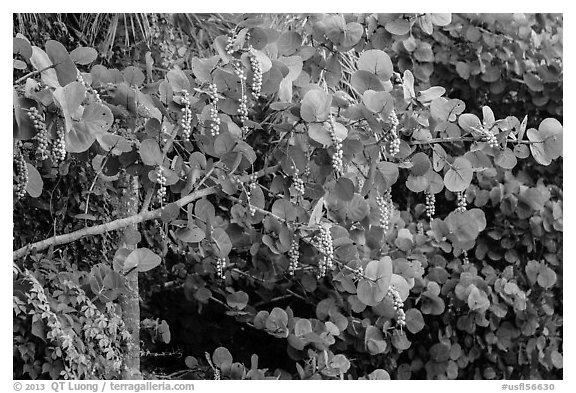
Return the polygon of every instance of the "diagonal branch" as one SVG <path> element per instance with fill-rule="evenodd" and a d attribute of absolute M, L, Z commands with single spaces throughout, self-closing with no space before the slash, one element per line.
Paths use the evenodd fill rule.
<path fill-rule="evenodd" d="M 36 251 L 40 251 L 52 246 L 66 244 L 87 236 L 99 235 L 108 232 L 122 229 L 128 226 L 159 218 L 162 212 L 162 208 L 144 212 L 126 218 L 120 219 L 99 225 L 84 228 L 80 230 L 46 239 L 23 247 L 13 252 L 13 259 L 17 259 L 24 256 L 29 250 L 36 249 Z M 181 207 L 197 199 L 213 194 L 218 190 L 218 186 L 212 186 L 192 193 L 175 202 Z"/>
<path fill-rule="evenodd" d="M 46 249 L 51 246 L 66 244 L 87 236 L 100 235 L 112 231 L 119 230 L 131 225 L 159 218 L 162 212 L 162 208 L 154 210 L 142 212 L 133 216 L 90 227 L 84 228 L 74 232 L 53 237 L 31 244 L 25 246 L 13 252 L 13 259 L 15 260 L 24 256 L 33 249 L 40 251 Z M 220 185 L 215 185 L 190 193 L 175 202 L 180 208 L 196 200 L 215 193 L 220 189 Z M 276 165 L 256 172 L 256 177 L 261 177 L 275 172 L 280 167 Z M 241 181 L 246 182 L 250 180 L 250 174 L 240 177 Z"/>

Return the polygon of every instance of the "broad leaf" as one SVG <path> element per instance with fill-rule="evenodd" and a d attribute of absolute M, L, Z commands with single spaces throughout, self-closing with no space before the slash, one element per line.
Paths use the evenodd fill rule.
<path fill-rule="evenodd" d="M 472 180 L 473 174 L 472 165 L 466 158 L 462 157 L 457 157 L 451 165 L 449 170 L 446 173 L 444 177 L 444 183 L 447 189 L 453 192 L 464 191 L 470 184 Z"/>
<path fill-rule="evenodd" d="M 358 70 L 362 70 L 367 71 L 377 76 L 383 80 L 389 80 L 393 72 L 393 66 L 390 58 L 386 52 L 378 49 L 372 49 L 363 52 L 358 59 L 357 66 Z"/>
<path fill-rule="evenodd" d="M 145 272 L 150 270 L 157 266 L 161 263 L 161 257 L 152 251 L 147 248 L 138 248 L 131 252 L 126 259 L 124 263 L 123 271 L 126 273 L 135 268 L 139 272 Z"/>

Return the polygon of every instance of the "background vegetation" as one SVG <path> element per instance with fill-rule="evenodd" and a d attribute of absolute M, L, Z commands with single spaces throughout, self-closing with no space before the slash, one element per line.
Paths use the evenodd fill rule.
<path fill-rule="evenodd" d="M 14 378 L 325 379 L 562 379 L 562 213 L 563 209 L 562 138 L 563 105 L 562 16 L 553 14 L 325 14 L 306 15 L 170 14 L 14 14 Z"/>

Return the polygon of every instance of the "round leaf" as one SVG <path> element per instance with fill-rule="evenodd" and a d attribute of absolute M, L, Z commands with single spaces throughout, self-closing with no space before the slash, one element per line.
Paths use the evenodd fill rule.
<path fill-rule="evenodd" d="M 447 189 L 453 192 L 464 191 L 470 184 L 472 180 L 473 174 L 472 165 L 466 158 L 462 157 L 457 157 L 452 164 L 450 168 L 446 173 L 444 177 L 444 183 Z"/>
<path fill-rule="evenodd" d="M 161 260 L 161 257 L 150 250 L 146 248 L 138 248 L 131 252 L 125 260 L 123 269 L 125 273 L 136 267 L 138 272 L 145 272 L 152 269 L 160 264 Z"/>
<path fill-rule="evenodd" d="M 226 299 L 227 304 L 232 308 L 239 310 L 241 310 L 245 308 L 247 304 L 249 299 L 248 294 L 242 291 L 238 291 L 228 295 Z"/>
<path fill-rule="evenodd" d="M 79 47 L 70 52 L 70 57 L 75 64 L 87 65 L 95 61 L 98 55 L 96 49 L 89 47 Z"/>
<path fill-rule="evenodd" d="M 36 198 L 40 196 L 42 192 L 43 186 L 43 181 L 41 176 L 37 170 L 32 164 L 26 163 L 28 170 L 28 181 L 26 185 L 26 191 L 31 197 Z"/>
<path fill-rule="evenodd" d="M 371 49 L 362 53 L 359 58 L 357 64 L 358 70 L 362 70 L 367 71 L 377 76 L 383 80 L 389 80 L 393 72 L 393 66 L 390 58 L 388 54 L 381 50 L 375 49 Z"/>
<path fill-rule="evenodd" d="M 212 356 L 212 360 L 217 367 L 220 368 L 230 367 L 232 365 L 233 359 L 231 354 L 227 348 L 223 347 L 220 347 L 216 348 Z"/>
<path fill-rule="evenodd" d="M 326 121 L 329 116 L 332 96 L 320 90 L 315 89 L 308 91 L 303 98 L 301 104 L 300 112 L 302 119 L 308 122 L 319 122 Z"/>
<path fill-rule="evenodd" d="M 344 177 L 340 177 L 337 181 L 335 187 L 335 194 L 338 199 L 342 201 L 347 202 L 352 201 L 354 194 L 354 183 L 349 179 Z"/>
<path fill-rule="evenodd" d="M 46 41 L 46 52 L 51 61 L 55 66 L 56 73 L 61 86 L 65 86 L 70 83 L 76 81 L 78 71 L 66 49 L 60 42 L 53 40 Z"/>
<path fill-rule="evenodd" d="M 383 91 L 384 87 L 382 83 L 378 77 L 373 73 L 369 71 L 363 70 L 357 70 L 353 75 L 352 73 L 351 82 L 352 86 L 362 95 L 366 90 Z"/>
<path fill-rule="evenodd" d="M 406 326 L 409 331 L 414 334 L 418 333 L 420 331 L 424 328 L 425 324 L 423 317 L 420 311 L 413 308 L 406 311 Z"/>
<path fill-rule="evenodd" d="M 157 165 L 161 165 L 163 161 L 163 156 L 157 141 L 151 138 L 145 140 L 141 142 L 139 150 L 139 154 L 144 164 L 152 166 Z"/>
<path fill-rule="evenodd" d="M 224 229 L 220 227 L 214 229 L 212 233 L 212 239 L 218 251 L 218 256 L 223 257 L 227 256 L 230 252 L 232 248 L 232 243 L 228 235 Z"/>
<path fill-rule="evenodd" d="M 375 113 L 381 113 L 382 117 L 386 118 L 391 113 L 394 108 L 394 100 L 390 93 L 383 91 L 366 90 L 363 94 L 362 101 L 367 108 L 371 111 Z"/>

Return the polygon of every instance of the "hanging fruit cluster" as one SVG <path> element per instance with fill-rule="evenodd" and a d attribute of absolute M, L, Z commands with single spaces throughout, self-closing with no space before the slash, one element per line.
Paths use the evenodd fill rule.
<path fill-rule="evenodd" d="M 26 188 L 28 183 L 28 170 L 26 161 L 24 159 L 21 149 L 22 145 L 20 141 L 17 141 L 14 151 L 14 159 L 16 167 L 16 184 L 14 185 L 14 189 L 17 199 L 20 199 L 24 197 L 26 192 Z"/>

